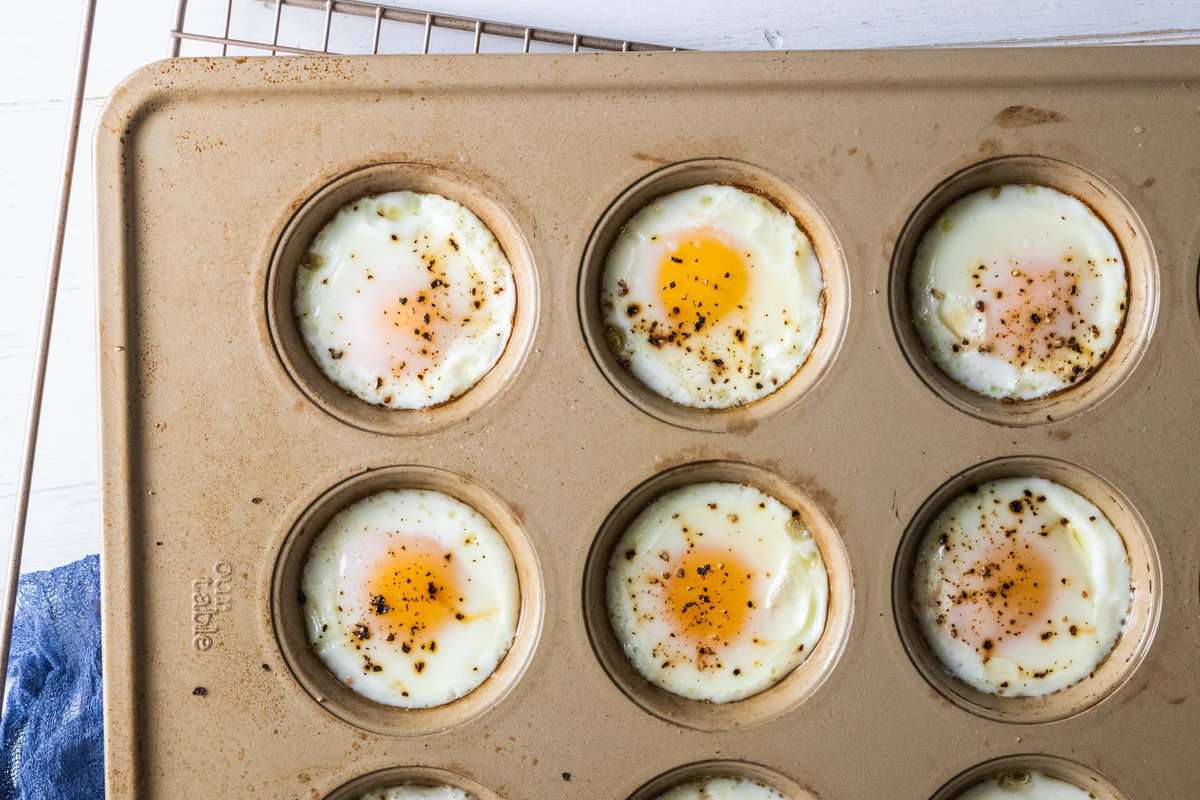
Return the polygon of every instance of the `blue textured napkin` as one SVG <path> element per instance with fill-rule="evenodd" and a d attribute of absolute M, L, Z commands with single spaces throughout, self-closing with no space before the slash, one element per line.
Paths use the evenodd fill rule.
<path fill-rule="evenodd" d="M 94 555 L 55 569 L 21 576 L 9 666 L 7 703 L 0 740 L 0 800 L 98 800 L 103 797 L 103 736 L 99 580 L 99 557 Z"/>

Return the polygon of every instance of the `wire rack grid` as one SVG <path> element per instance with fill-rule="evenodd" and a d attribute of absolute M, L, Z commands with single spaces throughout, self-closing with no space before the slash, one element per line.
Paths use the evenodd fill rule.
<path fill-rule="evenodd" d="M 254 3 L 239 11 L 239 31 L 232 31 L 234 0 L 197 4 L 179 0 L 171 36 L 171 56 L 179 56 L 184 42 L 210 44 L 223 55 L 240 52 L 300 55 L 463 52 L 532 52 L 543 49 L 600 52 L 656 51 L 677 49 L 646 43 L 521 25 L 394 6 L 362 0 L 270 0 Z"/>
<path fill-rule="evenodd" d="M 170 56 L 191 55 L 268 54 L 274 56 L 470 52 L 625 52 L 678 49 L 645 43 L 399 7 L 361 0 L 238 0 L 178 1 L 169 37 Z M 7 684 L 7 669 L 49 353 L 66 230 L 97 1 L 83 0 L 83 13 L 74 86 L 69 107 L 66 145 L 35 355 L 31 391 L 0 616 L 0 699 Z"/>

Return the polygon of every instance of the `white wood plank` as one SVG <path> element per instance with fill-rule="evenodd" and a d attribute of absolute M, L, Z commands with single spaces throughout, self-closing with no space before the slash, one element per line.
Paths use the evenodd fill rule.
<path fill-rule="evenodd" d="M 556 0 L 431 0 L 429 7 L 443 12 L 701 49 L 834 48 L 984 44 L 1041 44 L 1137 41 L 1200 41 L 1200 4 L 1193 0 L 1124 1 L 1116 0 L 1022 0 L 971 4 L 969 10 L 956 0 L 825 0 L 730 3 L 723 0 L 594 0 L 566 3 Z M 80 156 L 48 382 L 48 394 L 23 568 L 31 571 L 63 563 L 99 548 L 99 520 L 92 237 L 90 132 L 103 98 L 126 73 L 166 54 L 175 3 L 164 0 L 100 0 Z M 41 294 L 58 179 L 80 7 L 74 2 L 12 4 L 0 33 L 0 169 L 0 241 L 6 242 L 6 259 L 0 273 L 0 542 L 10 525 Z M 273 3 L 235 0 L 234 35 L 269 37 Z M 293 43 L 316 46 L 320 39 L 321 14 L 288 9 L 284 31 Z M 223 0 L 191 0 L 188 28 L 219 34 L 225 21 Z M 370 22 L 354 20 L 335 26 L 332 45 L 347 50 L 369 44 Z M 470 49 L 471 35 L 437 32 L 432 49 L 439 51 Z M 419 32 L 387 31 L 384 45 L 393 48 L 419 48 Z M 520 42 L 486 40 L 486 50 L 517 50 Z M 212 48 L 189 46 L 188 52 L 212 52 Z"/>

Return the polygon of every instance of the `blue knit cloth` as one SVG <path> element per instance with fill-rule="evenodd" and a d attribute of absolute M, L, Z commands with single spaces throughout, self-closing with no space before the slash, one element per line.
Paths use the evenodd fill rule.
<path fill-rule="evenodd" d="M 94 555 L 52 570 L 21 576 L 9 665 L 7 702 L 3 720 L 0 754 L 0 800 L 98 800 L 103 797 L 103 737 L 99 580 L 99 557 Z"/>

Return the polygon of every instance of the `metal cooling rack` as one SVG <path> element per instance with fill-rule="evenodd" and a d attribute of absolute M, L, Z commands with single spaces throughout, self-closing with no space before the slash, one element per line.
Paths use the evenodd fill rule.
<path fill-rule="evenodd" d="M 538 43 L 575 51 L 618 52 L 667 50 L 676 49 L 641 42 L 601 37 L 398 7 L 360 0 L 277 0 L 253 4 L 270 17 L 270 38 L 234 36 L 231 30 L 234 0 L 224 0 L 223 28 L 207 33 L 188 28 L 188 0 L 179 0 L 171 35 L 171 56 L 179 56 L 184 41 L 219 45 L 222 56 L 234 48 L 273 54 L 313 55 L 326 54 L 375 54 L 401 52 L 430 53 L 433 33 L 439 30 L 471 34 L 471 53 L 483 52 L 485 38 L 522 43 L 521 52 L 529 52 Z M 287 16 L 300 11 L 321 14 L 323 22 L 319 46 L 304 46 L 280 41 Z M 366 41 L 348 49 L 331 46 L 335 25 L 355 23 L 367 23 L 370 31 Z M 420 48 L 387 48 L 386 35 L 395 32 L 420 34 Z M 408 42 L 410 37 L 404 36 L 399 41 Z"/>
<path fill-rule="evenodd" d="M 245 53 L 284 55 L 431 53 L 436 52 L 531 52 L 536 51 L 621 52 L 677 49 L 657 45 L 398 7 L 359 0 L 237 0 L 239 28 L 244 20 L 246 31 L 233 29 L 235 0 L 192 2 L 178 0 L 170 35 L 170 56 Z M 36 351 L 26 432 L 17 487 L 16 506 L 0 623 L 0 689 L 6 686 L 8 661 L 53 322 L 74 171 L 97 0 L 85 0 L 61 181 Z M 320 37 L 314 40 L 315 23 L 319 23 Z"/>

